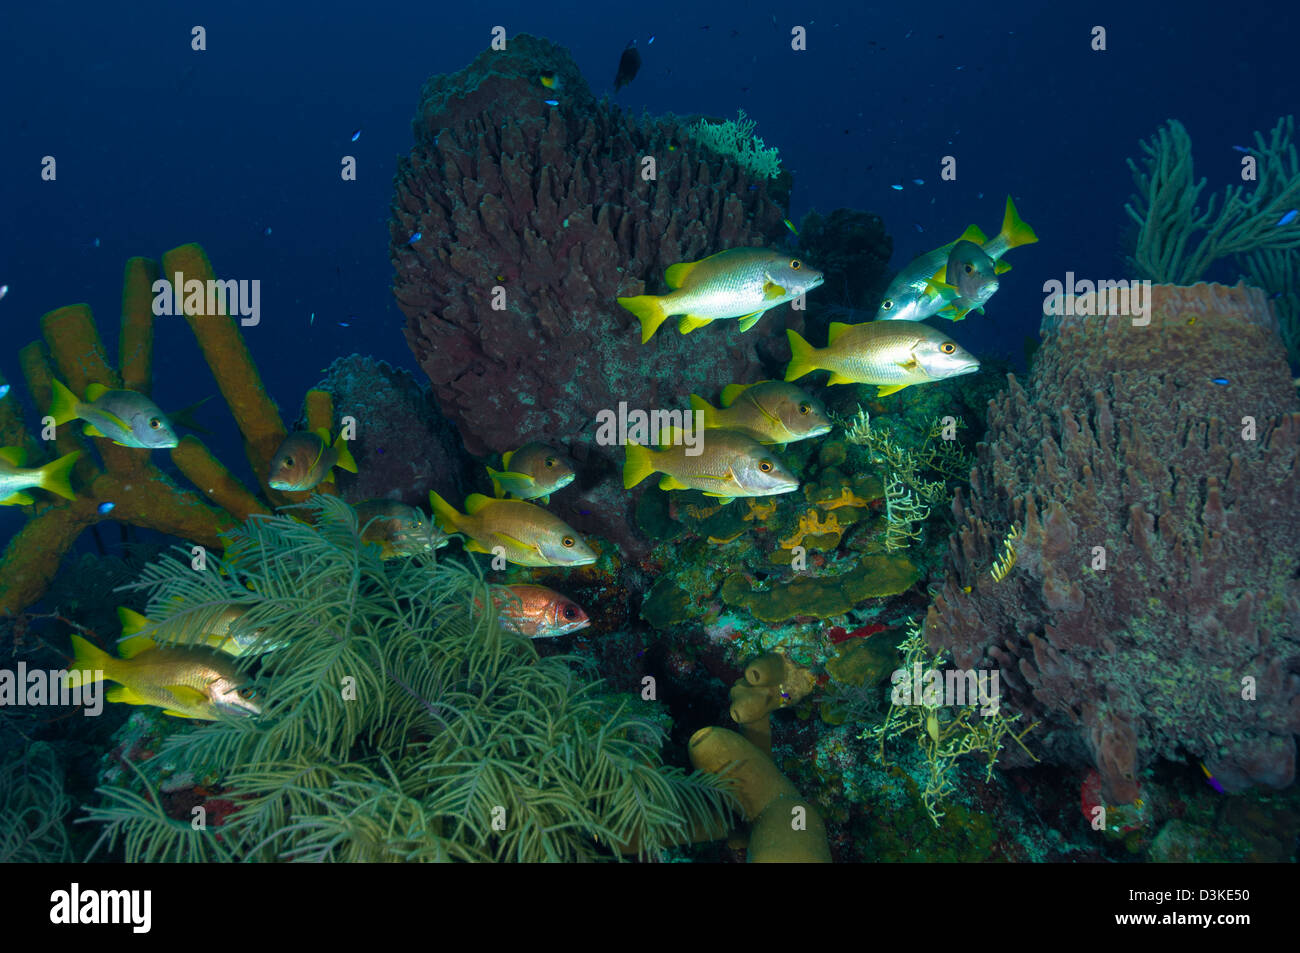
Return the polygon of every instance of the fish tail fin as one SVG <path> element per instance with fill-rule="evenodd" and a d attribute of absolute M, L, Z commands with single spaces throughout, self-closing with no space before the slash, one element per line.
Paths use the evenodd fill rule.
<path fill-rule="evenodd" d="M 1000 236 L 1007 249 L 1038 242 L 1038 238 L 1033 229 L 1021 219 L 1010 195 L 1008 195 Z"/>
<path fill-rule="evenodd" d="M 103 678 L 113 679 L 110 671 L 115 660 L 104 651 L 80 636 L 72 634 L 73 659 L 68 668 L 68 683 L 70 687 L 76 687 L 97 682 Z"/>
<path fill-rule="evenodd" d="M 785 374 L 784 381 L 792 381 L 818 369 L 815 353 L 816 349 L 793 330 L 787 329 L 787 335 L 792 353 L 792 357 Z"/>
<path fill-rule="evenodd" d="M 81 450 L 76 450 L 69 453 L 40 467 L 38 471 L 41 481 L 39 486 L 43 489 L 56 494 L 66 499 L 75 500 L 76 495 L 71 486 L 70 475 L 73 468 L 81 455 Z"/>
<path fill-rule="evenodd" d="M 716 428 L 717 420 L 716 416 L 717 412 L 715 408 L 705 400 L 697 395 L 691 394 L 689 400 L 690 408 L 692 412 L 700 412 L 704 415 L 702 416 L 703 426 L 707 429 Z"/>
<path fill-rule="evenodd" d="M 344 438 L 341 432 L 333 446 L 337 454 L 338 458 L 335 465 L 351 473 L 357 473 L 358 469 L 357 465 L 347 446 L 347 442 Z"/>
<path fill-rule="evenodd" d="M 63 383 L 56 378 L 51 378 L 52 394 L 49 414 L 54 420 L 56 426 L 64 424 L 78 417 L 79 400 Z"/>
<path fill-rule="evenodd" d="M 649 295 L 642 295 L 631 297 L 621 297 L 617 298 L 618 303 L 638 318 L 641 324 L 643 344 L 649 341 L 664 322 L 669 317 L 662 304 L 662 300 L 659 296 Z"/>
<path fill-rule="evenodd" d="M 458 522 L 460 514 L 436 492 L 431 490 L 429 496 L 434 520 L 438 523 L 440 529 L 447 533 L 459 533 Z"/>
<path fill-rule="evenodd" d="M 623 473 L 623 480 L 625 488 L 632 488 L 640 483 L 653 473 L 657 471 L 651 450 L 647 447 L 632 442 L 625 445 L 626 456 Z"/>

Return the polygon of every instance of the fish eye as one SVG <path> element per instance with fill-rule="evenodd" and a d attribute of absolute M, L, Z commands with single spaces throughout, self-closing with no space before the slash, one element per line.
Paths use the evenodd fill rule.
<path fill-rule="evenodd" d="M 798 406 L 798 410 L 801 415 L 808 415 L 811 411 L 811 406 L 806 403 L 802 403 Z"/>
<path fill-rule="evenodd" d="M 561 541 L 563 546 L 567 548 L 571 548 L 575 546 L 576 542 L 572 536 L 564 536 Z"/>
<path fill-rule="evenodd" d="M 964 266 L 964 270 L 966 274 L 973 274 L 974 270 L 973 265 L 967 262 Z"/>
<path fill-rule="evenodd" d="M 565 605 L 562 611 L 565 618 L 571 620 L 577 617 L 577 613 L 573 605 L 569 604 L 570 605 Z"/>
<path fill-rule="evenodd" d="M 800 260 L 795 259 L 790 261 L 790 268 L 793 270 L 801 270 L 802 264 Z"/>
<path fill-rule="evenodd" d="M 773 465 L 770 461 L 764 460 L 759 463 L 759 469 L 763 472 L 769 472 L 773 469 Z"/>
<path fill-rule="evenodd" d="M 149 427 L 154 430 L 160 429 L 162 425 L 160 420 L 157 418 L 150 418 L 148 422 Z"/>
<path fill-rule="evenodd" d="M 955 352 L 957 346 L 952 342 L 945 342 L 940 345 L 940 350 L 945 354 L 951 354 Z"/>
<path fill-rule="evenodd" d="M 893 299 L 885 299 L 881 304 L 882 309 L 887 311 L 892 309 L 894 305 Z"/>
<path fill-rule="evenodd" d="M 545 459 L 545 466 L 548 468 L 554 468 L 557 462 L 554 457 L 549 457 Z"/>
<path fill-rule="evenodd" d="M 284 458 L 283 463 L 283 467 L 291 467 L 295 464 L 293 458 L 290 456 Z"/>

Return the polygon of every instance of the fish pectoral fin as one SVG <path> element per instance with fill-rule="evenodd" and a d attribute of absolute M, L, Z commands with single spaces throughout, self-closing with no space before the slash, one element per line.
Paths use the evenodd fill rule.
<path fill-rule="evenodd" d="M 0 505 L 30 505 L 34 503 L 34 498 L 28 494 L 21 492 L 15 492 L 9 496 L 0 500 Z"/>
<path fill-rule="evenodd" d="M 994 271 L 995 275 L 1001 275 L 1011 271 L 1012 266 L 1004 260 L 998 260 L 995 264 Z"/>
<path fill-rule="evenodd" d="M 878 387 L 877 397 L 887 396 L 903 389 L 910 385 L 906 384 L 898 384 L 894 385 L 882 385 Z"/>
<path fill-rule="evenodd" d="M 550 494 L 546 494 L 536 498 L 539 503 L 544 505 L 549 503 Z"/>
<path fill-rule="evenodd" d="M 764 298 L 768 300 L 776 300 L 787 296 L 788 292 L 785 287 L 769 279 L 763 285 Z"/>
<path fill-rule="evenodd" d="M 681 334 L 687 334 L 697 329 L 705 326 L 711 323 L 715 319 L 688 314 L 683 316 L 679 320 L 679 330 Z"/>
<path fill-rule="evenodd" d="M 739 319 L 739 328 L 741 332 L 747 331 L 755 325 L 765 314 L 765 310 L 760 310 L 744 316 Z"/>
<path fill-rule="evenodd" d="M 122 685 L 114 685 L 108 689 L 105 695 L 105 699 L 110 702 L 134 705 L 149 705 L 153 703 L 139 695 L 126 686 Z"/>
<path fill-rule="evenodd" d="M 208 701 L 207 695 L 189 685 L 169 685 L 165 688 L 179 704 L 189 707 L 193 707 L 204 704 Z"/>
<path fill-rule="evenodd" d="M 526 549 L 536 549 L 535 544 L 530 544 L 520 539 L 509 534 L 498 531 L 491 535 L 502 540 L 511 545 Z"/>

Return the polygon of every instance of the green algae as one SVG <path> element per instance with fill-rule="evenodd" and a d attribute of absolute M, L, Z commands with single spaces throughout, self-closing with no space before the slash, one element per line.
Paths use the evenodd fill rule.
<path fill-rule="evenodd" d="M 690 617 L 690 596 L 683 590 L 668 576 L 661 576 L 647 595 L 641 611 L 642 617 L 654 627 L 658 629 L 666 629 L 685 621 Z"/>

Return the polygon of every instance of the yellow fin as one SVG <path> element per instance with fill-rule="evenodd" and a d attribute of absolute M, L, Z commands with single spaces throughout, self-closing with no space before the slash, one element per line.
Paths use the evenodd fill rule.
<path fill-rule="evenodd" d="M 678 289 L 684 286 L 692 271 L 703 261 L 709 259 L 704 259 L 694 262 L 674 264 L 665 270 L 665 281 L 671 289 Z"/>
<path fill-rule="evenodd" d="M 190 707 L 195 707 L 205 704 L 208 700 L 207 695 L 188 685 L 177 684 L 165 686 L 167 691 L 181 704 Z M 185 718 L 194 716 L 181 716 Z"/>
<path fill-rule="evenodd" d="M 769 300 L 775 300 L 784 297 L 787 292 L 785 287 L 769 280 L 763 284 L 764 299 Z"/>
<path fill-rule="evenodd" d="M 147 617 L 124 606 L 118 606 L 117 614 L 121 628 L 122 640 L 138 634 L 152 623 Z"/>
<path fill-rule="evenodd" d="M 135 635 L 118 642 L 118 651 L 121 658 L 130 659 L 146 651 L 157 648 L 157 644 L 149 637 L 145 635 Z"/>
<path fill-rule="evenodd" d="M 70 676 L 76 675 L 75 682 L 81 684 L 80 674 L 81 670 L 100 671 L 108 678 L 114 678 L 110 673 L 114 666 L 115 660 L 104 651 L 80 636 L 72 635 L 71 642 L 73 649 L 73 661 L 69 668 Z"/>
<path fill-rule="evenodd" d="M 311 431 L 321 439 L 324 445 L 329 446 L 331 442 L 330 433 L 329 429 L 326 427 L 321 427 Z"/>
<path fill-rule="evenodd" d="M 51 380 L 52 394 L 49 415 L 53 417 L 56 425 L 61 425 L 79 417 L 80 407 L 78 399 L 62 382 L 55 378 Z"/>
<path fill-rule="evenodd" d="M 637 317 L 641 324 L 642 338 L 643 344 L 650 340 L 669 315 L 665 310 L 660 297 L 652 295 L 641 295 L 633 297 L 618 297 L 617 302 L 623 307 Z"/>
<path fill-rule="evenodd" d="M 841 322 L 830 322 L 828 329 L 828 346 L 833 343 L 853 325 Z"/>
<path fill-rule="evenodd" d="M 14 446 L 0 448 L 0 459 L 14 466 L 26 466 L 27 454 L 24 448 Z"/>
<path fill-rule="evenodd" d="M 472 539 L 464 544 L 464 549 L 467 551 L 487 554 L 491 554 L 491 550 L 475 540 Z"/>
<path fill-rule="evenodd" d="M 983 231 L 975 224 L 970 224 L 957 240 L 957 242 L 964 241 L 971 241 L 981 246 L 987 242 L 987 237 Z"/>
<path fill-rule="evenodd" d="M 509 471 L 510 462 L 516 451 L 508 451 L 502 454 L 502 471 Z"/>
<path fill-rule="evenodd" d="M 932 276 L 932 280 L 938 283 L 942 284 L 946 283 L 946 263 Z"/>
<path fill-rule="evenodd" d="M 721 407 L 726 408 L 732 406 L 737 398 L 747 389 L 754 385 L 750 384 L 731 384 L 724 387 L 721 397 Z"/>
<path fill-rule="evenodd" d="M 837 385 L 857 383 L 854 379 L 837 372 L 832 372 L 827 382 L 828 385 Z"/>
<path fill-rule="evenodd" d="M 713 319 L 691 315 L 683 315 L 679 321 L 679 330 L 682 335 L 687 334 L 697 329 L 712 323 Z"/>
<path fill-rule="evenodd" d="M 543 504 L 549 504 L 550 494 L 547 494 L 542 496 L 534 498 L 538 503 Z"/>
<path fill-rule="evenodd" d="M 794 330 L 787 329 L 787 335 L 792 353 L 792 357 L 784 377 L 784 381 L 791 381 L 818 369 L 815 353 L 815 349 Z"/>
<path fill-rule="evenodd" d="M 357 473 L 358 469 L 357 465 L 347 445 L 347 442 L 341 433 L 333 445 L 338 457 L 335 466 L 339 467 L 351 473 Z"/>
<path fill-rule="evenodd" d="M 7 497 L 0 499 L 0 505 L 30 505 L 35 502 L 33 497 L 26 493 L 20 491 L 14 493 Z"/>
<path fill-rule="evenodd" d="M 697 395 L 691 394 L 689 400 L 690 408 L 692 412 L 701 412 L 704 427 L 709 429 L 716 427 L 716 409 L 705 400 Z"/>
<path fill-rule="evenodd" d="M 76 500 L 76 495 L 71 486 L 70 479 L 71 472 L 82 453 L 78 450 L 69 453 L 40 467 L 38 471 L 40 475 L 42 489 L 70 500 Z"/>
<path fill-rule="evenodd" d="M 470 515 L 474 515 L 478 513 L 491 503 L 494 502 L 492 498 L 482 494 L 475 493 L 470 495 L 465 502 L 466 513 Z"/>
<path fill-rule="evenodd" d="M 174 717 L 192 719 L 198 718 L 198 716 L 169 709 L 164 708 L 163 713 Z M 150 704 L 147 702 L 140 702 L 144 704 Z"/>
<path fill-rule="evenodd" d="M 639 444 L 629 443 L 625 445 L 625 461 L 623 471 L 624 488 L 630 488 L 636 486 L 653 473 L 656 469 L 650 449 Z"/>
<path fill-rule="evenodd" d="M 132 691 L 129 687 L 122 685 L 116 685 L 106 690 L 105 699 L 110 702 L 134 705 L 149 705 L 153 703 Z"/>
<path fill-rule="evenodd" d="M 671 475 L 664 474 L 659 483 L 659 488 L 666 491 L 671 490 L 684 490 L 689 488 L 686 485 Z"/>
<path fill-rule="evenodd" d="M 877 397 L 883 397 L 897 392 L 910 385 L 908 384 L 899 384 L 895 385 L 882 385 L 878 387 Z"/>
<path fill-rule="evenodd" d="M 719 505 L 726 505 L 731 503 L 735 498 L 721 494 L 704 491 L 703 495 L 718 499 Z"/>
<path fill-rule="evenodd" d="M 458 521 L 460 514 L 436 492 L 431 490 L 429 496 L 433 518 L 443 532 L 452 533 L 459 532 Z"/>
<path fill-rule="evenodd" d="M 1010 195 L 1007 197 L 1003 223 L 999 237 L 1007 249 L 1018 247 L 1037 242 L 1038 238 L 1033 229 L 1021 219 Z"/>
<path fill-rule="evenodd" d="M 1011 270 L 1012 266 L 1004 260 L 998 260 L 995 264 L 994 272 L 997 275 L 1005 274 Z"/>
<path fill-rule="evenodd" d="M 102 384 L 98 383 L 92 383 L 87 386 L 86 393 L 86 402 L 91 403 L 98 399 L 108 392 L 109 388 Z"/>
<path fill-rule="evenodd" d="M 83 428 L 83 435 L 91 437 L 98 437 L 103 438 L 107 436 L 92 424 L 86 423 Z"/>
<path fill-rule="evenodd" d="M 767 312 L 763 311 L 756 311 L 739 319 L 739 328 L 741 332 L 747 331 L 755 325 L 763 316 Z"/>
<path fill-rule="evenodd" d="M 946 301 L 951 301 L 959 297 L 959 293 L 955 287 L 942 282 L 937 279 L 931 279 L 926 281 L 926 292 L 939 297 Z"/>

